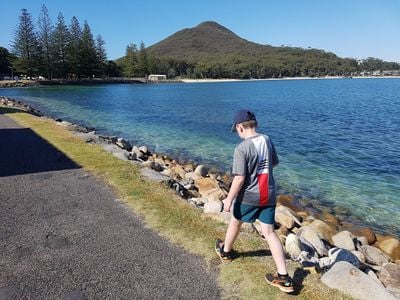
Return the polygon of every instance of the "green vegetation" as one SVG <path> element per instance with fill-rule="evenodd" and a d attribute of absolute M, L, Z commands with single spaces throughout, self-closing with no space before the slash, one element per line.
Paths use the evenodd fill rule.
<path fill-rule="evenodd" d="M 68 28 L 65 22 L 61 11 L 58 15 L 56 24 L 54 26 L 45 5 L 43 4 L 36 29 L 31 15 L 26 9 L 22 9 L 19 18 L 19 22 L 13 38 L 11 51 L 15 58 L 8 58 L 8 64 L 11 61 L 13 69 L 15 75 L 26 75 L 29 77 L 44 76 L 48 79 L 57 78 L 85 78 L 100 77 L 119 76 L 120 72 L 115 63 L 107 60 L 107 56 L 105 48 L 105 43 L 100 34 L 94 39 L 91 30 L 87 21 L 85 21 L 82 29 L 78 20 L 74 15 Z M 2 69 L 1 74 L 9 74 L 10 69 L 6 72 Z"/>
<path fill-rule="evenodd" d="M 273 259 L 265 251 L 265 242 L 255 234 L 243 232 L 234 246 L 242 255 L 230 265 L 220 265 L 219 260 L 214 253 L 213 242 L 216 237 L 223 237 L 226 225 L 207 217 L 174 194 L 173 191 L 162 185 L 144 181 L 141 177 L 137 166 L 125 161 L 119 160 L 111 154 L 106 152 L 99 146 L 86 143 L 61 126 L 57 126 L 53 120 L 39 118 L 13 109 L 0 107 L 0 113 L 4 113 L 22 125 L 30 128 L 81 166 L 109 184 L 115 191 L 119 198 L 126 202 L 136 213 L 142 216 L 147 225 L 175 244 L 194 254 L 202 257 L 210 268 L 217 268 L 219 272 L 219 283 L 223 293 L 222 297 L 226 299 L 289 299 L 293 298 L 266 284 L 263 278 L 265 273 L 274 271 Z M 289 269 L 300 286 L 299 299 L 347 299 L 344 295 L 321 284 L 318 275 L 308 274 L 300 269 L 297 263 L 289 262 Z"/>
<path fill-rule="evenodd" d="M 391 69 L 400 69 L 400 64 L 385 62 L 379 59 L 371 58 L 361 61 L 349 58 L 340 58 L 333 53 L 315 49 L 307 49 L 288 47 L 275 47 L 257 44 L 241 38 L 226 28 L 214 22 L 204 22 L 196 27 L 182 30 L 146 49 L 150 56 L 149 65 L 153 65 L 150 72 L 155 73 L 166 74 L 170 77 L 207 78 L 271 78 L 305 76 L 313 77 L 318 76 L 334 75 L 350 76 L 362 71 L 386 70 Z M 116 62 L 125 70 L 132 63 L 125 57 Z M 143 74 L 137 71 L 136 75 Z"/>

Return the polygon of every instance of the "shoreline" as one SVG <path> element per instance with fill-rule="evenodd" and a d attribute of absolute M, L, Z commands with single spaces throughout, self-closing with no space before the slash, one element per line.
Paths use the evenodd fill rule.
<path fill-rule="evenodd" d="M 344 76 L 326 76 L 324 77 L 293 77 L 271 78 L 253 79 L 255 78 L 247 79 L 231 79 L 227 78 L 223 79 L 213 79 L 209 78 L 201 79 L 172 79 L 157 81 L 149 81 L 143 78 L 129 78 L 107 79 L 91 79 L 69 80 L 62 79 L 44 80 L 0 80 L 0 88 L 6 88 L 29 87 L 37 86 L 41 87 L 46 86 L 57 86 L 80 85 L 91 85 L 114 84 L 158 84 L 181 83 L 218 83 L 241 82 L 273 81 L 286 81 L 309 80 L 318 80 L 353 79 L 400 79 L 400 76 L 356 76 L 352 77 Z"/>
<path fill-rule="evenodd" d="M 320 218 L 324 218 L 324 215 L 334 215 L 339 221 L 334 223 L 342 223 L 346 226 L 362 226 L 369 227 L 380 235 L 390 235 L 400 239 L 400 236 L 389 230 L 385 230 L 380 224 L 366 224 L 365 221 L 356 216 L 351 215 L 345 207 L 332 207 L 318 202 L 311 197 L 302 194 L 295 196 L 283 190 L 281 196 L 286 199 L 282 201 L 289 205 L 292 209 L 304 212 L 305 210 L 310 215 Z M 57 122 L 57 124 L 64 126 L 79 134 L 90 134 L 89 139 L 99 138 L 108 143 L 115 144 L 121 148 L 122 144 L 126 143 L 130 145 L 129 141 L 122 137 L 108 136 L 107 133 L 103 134 L 97 133 L 95 128 L 86 126 L 85 124 L 78 124 L 67 121 L 45 114 L 39 110 L 19 100 L 0 95 L 0 105 L 8 102 L 7 106 L 16 107 L 36 116 L 49 118 Z M 232 178 L 229 173 L 222 170 L 216 165 L 205 164 L 202 162 L 195 162 L 189 158 L 185 159 L 174 157 L 164 153 L 154 153 L 148 152 L 156 156 L 165 157 L 177 164 L 183 166 L 192 164 L 194 172 L 195 166 L 201 165 L 205 167 L 208 171 L 212 172 L 214 177 L 224 177 L 224 186 L 226 191 L 229 191 L 229 187 Z M 145 166 L 155 169 L 150 164 Z M 145 148 L 148 149 L 147 145 L 144 141 Z M 120 152 L 117 156 L 123 157 Z M 121 143 L 118 142 L 119 139 L 123 139 Z M 286 200 L 290 197 L 290 201 Z M 158 170 L 160 167 L 156 167 Z"/>
<path fill-rule="evenodd" d="M 350 267 L 365 273 L 369 279 L 387 284 L 379 272 L 388 268 L 400 268 L 400 241 L 393 235 L 384 236 L 375 232 L 368 226 L 361 226 L 349 223 L 326 211 L 318 211 L 317 207 L 310 206 L 306 203 L 299 206 L 293 195 L 281 194 L 277 198 L 277 205 L 275 217 L 277 227 L 276 232 L 280 238 L 286 252 L 292 261 L 300 263 L 304 270 L 314 274 L 323 272 L 321 280 L 325 283 L 323 277 L 328 275 L 332 266 L 337 263 L 347 263 Z M 162 184 L 171 189 L 184 201 L 200 212 L 202 218 L 210 218 L 219 222 L 227 224 L 232 213 L 221 212 L 221 200 L 225 198 L 229 189 L 230 178 L 211 171 L 202 165 L 195 165 L 191 163 L 179 163 L 172 158 L 162 154 L 151 152 L 146 146 L 132 145 L 124 138 L 113 136 L 103 136 L 96 134 L 94 128 L 88 128 L 58 119 L 47 117 L 37 110 L 11 98 L 0 97 L 0 106 L 7 108 L 21 110 L 42 118 L 51 125 L 63 127 L 86 143 L 100 146 L 107 152 L 111 153 L 119 159 L 129 162 L 139 167 L 141 177 L 145 179 L 144 183 L 149 182 L 154 182 Z M 260 224 L 256 222 L 242 227 L 242 230 L 249 234 L 255 233 L 261 236 Z M 347 271 L 339 276 L 350 276 Z M 385 288 L 381 285 L 383 291 L 389 292 Z"/>

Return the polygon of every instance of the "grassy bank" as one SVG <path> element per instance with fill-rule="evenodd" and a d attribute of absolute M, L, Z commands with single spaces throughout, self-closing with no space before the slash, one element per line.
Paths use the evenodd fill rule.
<path fill-rule="evenodd" d="M 141 178 L 138 167 L 133 165 L 129 162 L 123 161 L 106 152 L 99 146 L 86 143 L 50 119 L 40 118 L 13 109 L 0 107 L 0 113 L 4 113 L 22 125 L 28 127 L 61 151 L 78 164 L 111 186 L 115 191 L 119 198 L 124 200 L 132 209 L 144 219 L 145 223 L 173 243 L 182 247 L 191 253 L 202 256 L 210 269 L 217 269 L 219 273 L 219 282 L 222 292 L 223 298 L 262 299 L 292 299 L 293 295 L 287 295 L 274 288 L 267 285 L 264 280 L 264 274 L 275 270 L 272 258 L 265 249 L 265 242 L 253 233 L 243 233 L 239 238 L 234 248 L 242 255 L 230 265 L 221 265 L 214 252 L 213 245 L 215 238 L 224 236 L 226 226 L 210 218 L 205 218 L 203 214 L 175 195 L 172 191 L 160 184 L 145 181 Z M 300 269 L 297 263 L 289 262 L 290 273 L 294 275 L 299 292 L 298 299 L 347 299 L 343 295 L 324 286 L 319 280 L 319 275 L 309 274 Z"/>

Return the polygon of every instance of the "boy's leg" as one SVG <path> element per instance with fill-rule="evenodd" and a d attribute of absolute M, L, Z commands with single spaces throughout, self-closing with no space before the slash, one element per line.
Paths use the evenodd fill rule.
<path fill-rule="evenodd" d="M 239 220 L 238 220 L 233 216 L 232 216 L 226 233 L 224 245 L 224 252 L 230 252 L 232 249 L 234 243 L 240 231 L 241 226 L 243 222 Z"/>
<path fill-rule="evenodd" d="M 280 240 L 274 230 L 274 225 L 270 224 L 266 224 L 261 222 L 261 227 L 262 233 L 267 241 L 268 242 L 271 253 L 276 265 L 278 273 L 282 275 L 288 274 L 287 273 L 287 271 L 285 259 L 283 248 Z"/>

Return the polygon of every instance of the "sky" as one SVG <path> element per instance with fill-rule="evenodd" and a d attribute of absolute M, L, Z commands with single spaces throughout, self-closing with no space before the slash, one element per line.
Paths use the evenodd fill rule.
<path fill-rule="evenodd" d="M 149 46 L 184 28 L 194 27 L 204 21 L 215 21 L 224 26 L 243 38 L 257 43 L 278 46 L 284 45 L 296 47 L 321 49 L 332 52 L 341 57 L 350 57 L 360 59 L 375 57 L 389 61 L 400 62 L 400 0 L 337 0 L 333 1 L 313 0 L 256 0 L 252 1 L 224 0 L 181 1 L 173 0 L 156 0 L 148 1 L 126 0 L 107 1 L 77 0 L 15 0 L 3 2 L 0 6 L 0 45 L 9 49 L 22 7 L 26 8 L 36 22 L 43 4 L 46 5 L 54 24 L 60 11 L 68 24 L 73 16 L 77 17 L 81 25 L 86 19 L 94 35 L 101 34 L 106 43 L 108 59 L 115 59 L 124 55 L 126 46 L 130 43 L 138 44 L 142 41 Z"/>

